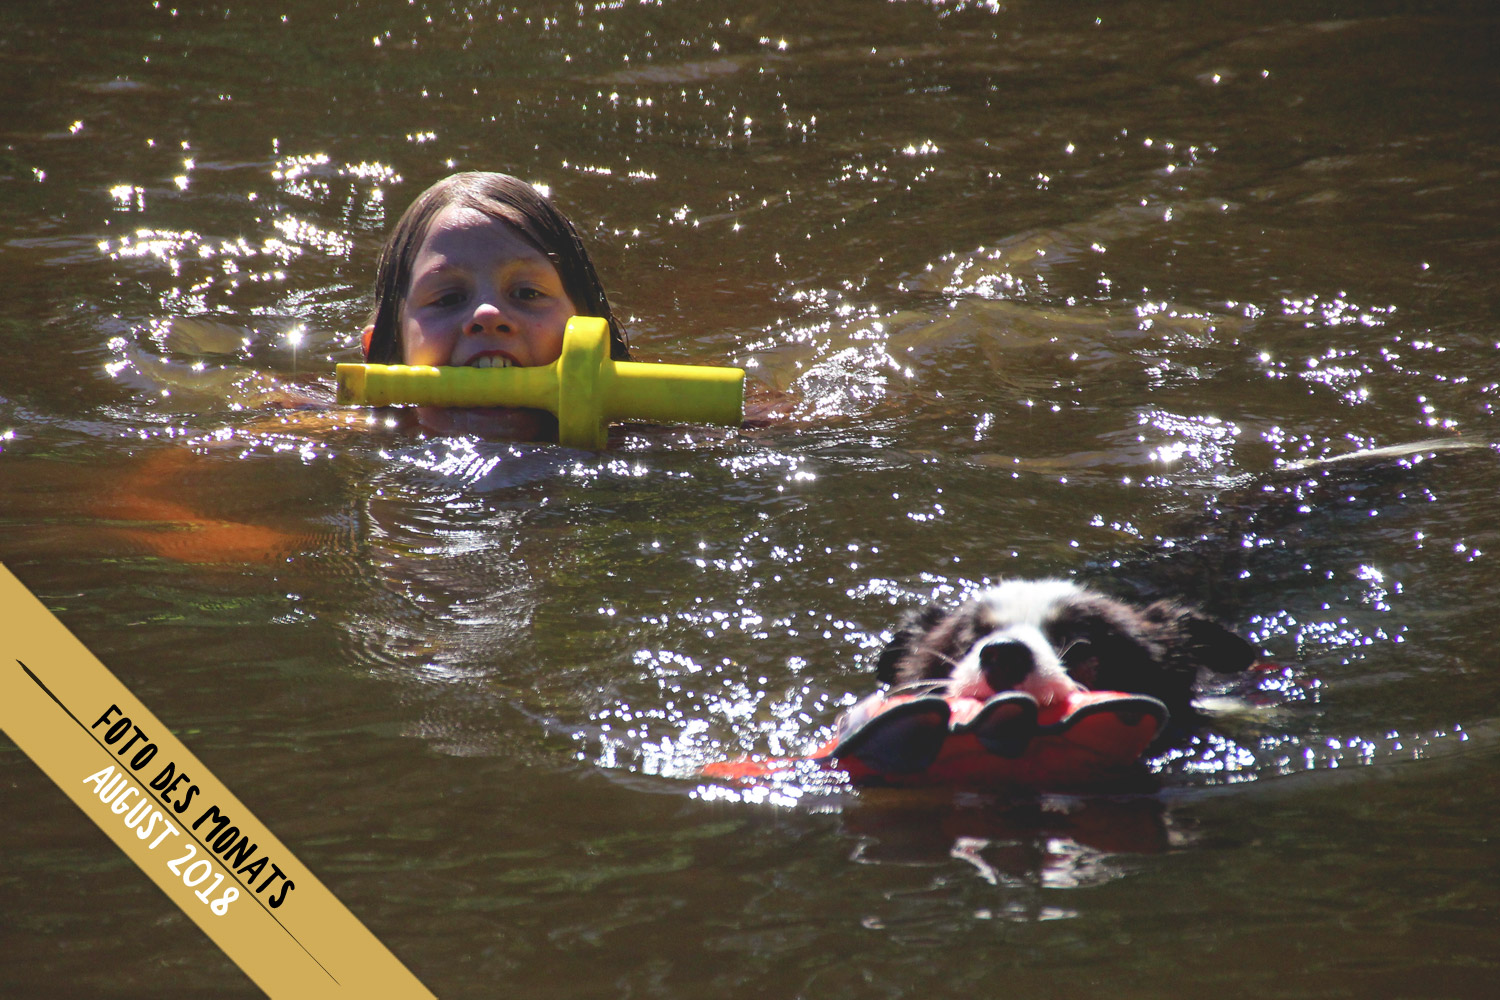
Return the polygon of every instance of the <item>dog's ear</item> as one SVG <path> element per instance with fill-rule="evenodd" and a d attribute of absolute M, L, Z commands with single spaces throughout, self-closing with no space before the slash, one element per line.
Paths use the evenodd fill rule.
<path fill-rule="evenodd" d="M 1252 644 L 1214 620 L 1196 611 L 1189 610 L 1182 615 L 1182 624 L 1192 659 L 1216 673 L 1226 674 L 1243 672 L 1259 659 L 1260 651 Z"/>
<path fill-rule="evenodd" d="M 893 637 L 880 654 L 876 664 L 876 678 L 881 683 L 889 685 L 897 681 L 897 667 L 903 658 L 912 652 L 923 636 L 941 621 L 947 612 L 938 605 L 929 605 L 919 610 L 908 611 L 904 616 Z"/>

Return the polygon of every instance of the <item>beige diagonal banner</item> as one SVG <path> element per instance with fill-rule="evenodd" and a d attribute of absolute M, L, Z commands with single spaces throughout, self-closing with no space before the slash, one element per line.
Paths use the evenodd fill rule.
<path fill-rule="evenodd" d="M 185 746 L 4 567 L 0 564 L 0 728 L 271 998 L 432 998 L 431 994 Z"/>

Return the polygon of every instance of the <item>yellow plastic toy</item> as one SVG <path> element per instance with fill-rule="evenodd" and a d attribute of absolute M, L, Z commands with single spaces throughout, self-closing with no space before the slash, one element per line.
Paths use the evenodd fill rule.
<path fill-rule="evenodd" d="M 637 420 L 659 423 L 703 423 L 736 426 L 743 420 L 743 370 L 738 368 L 615 361 L 609 357 L 608 323 L 602 318 L 578 316 L 568 320 L 560 358 L 546 366 L 497 368 L 441 367 L 344 363 L 337 365 L 339 403 L 376 406 L 399 404 L 452 407 L 508 406 L 548 410 L 558 418 L 560 444 L 599 450 L 607 444 L 607 422 L 614 420 Z"/>

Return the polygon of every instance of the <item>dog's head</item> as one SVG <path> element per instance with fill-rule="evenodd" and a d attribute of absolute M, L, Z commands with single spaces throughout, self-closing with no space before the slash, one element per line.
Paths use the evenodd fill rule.
<path fill-rule="evenodd" d="M 931 605 L 907 617 L 876 663 L 878 678 L 889 685 L 924 679 L 951 678 L 950 694 L 982 698 L 1007 690 L 1022 690 L 1046 706 L 1080 687 L 1151 695 L 1161 700 L 1178 720 L 1191 717 L 1192 685 L 1201 667 L 1222 673 L 1241 672 L 1255 661 L 1258 652 L 1252 645 L 1195 609 L 1163 601 L 1139 608 L 1064 580 L 1002 582 L 952 611 Z"/>

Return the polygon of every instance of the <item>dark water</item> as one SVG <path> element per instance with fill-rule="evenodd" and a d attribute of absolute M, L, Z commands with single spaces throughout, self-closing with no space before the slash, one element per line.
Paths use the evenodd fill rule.
<path fill-rule="evenodd" d="M 1493 995 L 1500 910 L 1495 828 L 1500 738 L 1491 569 L 1500 551 L 1497 17 L 1488 3 L 623 3 L 20 3 L 0 6 L 0 441 L 0 556 L 439 996 L 866 997 L 986 996 L 1475 997 Z M 714 755 L 806 749 L 869 679 L 872 655 L 900 609 L 1005 575 L 1078 575 L 1126 594 L 1197 598 L 1263 643 L 1285 669 L 1266 678 L 1259 709 L 1221 717 L 1198 741 L 1154 762 L 1164 788 L 1149 798 L 1023 801 L 787 791 L 762 801 L 684 777 Z M 790 393 L 792 419 L 756 432 L 626 430 L 606 455 L 340 426 L 285 404 L 329 398 L 332 363 L 353 358 L 381 236 L 416 192 L 453 169 L 504 169 L 547 186 L 584 229 L 640 357 L 745 364 L 757 386 Z M 255 995 L 255 989 L 7 743 L 0 743 L 0 994 L 120 997 Z"/>

